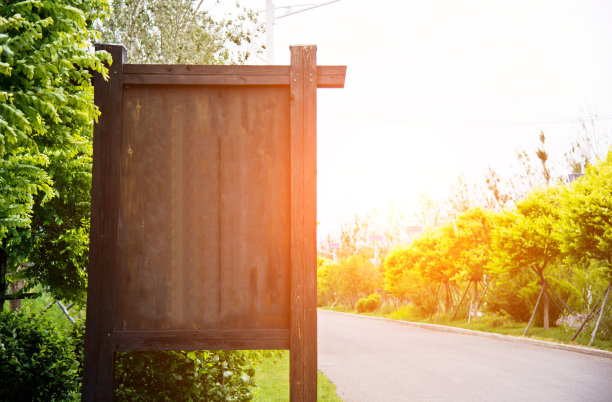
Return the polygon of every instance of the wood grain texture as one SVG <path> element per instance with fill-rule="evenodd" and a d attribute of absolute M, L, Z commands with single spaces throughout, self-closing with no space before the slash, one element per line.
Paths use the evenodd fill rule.
<path fill-rule="evenodd" d="M 222 349 L 228 350 L 249 349 L 289 349 L 289 337 L 288 330 L 276 330 L 221 330 L 213 331 L 209 330 L 187 331 L 120 331 L 115 333 L 115 351 L 140 351 Z"/>
<path fill-rule="evenodd" d="M 122 145 L 121 226 L 119 230 L 120 274 L 117 310 L 114 326 L 116 330 L 289 329 L 290 190 L 289 129 L 288 91 L 281 87 L 175 87 L 125 86 L 124 140 Z"/>
<path fill-rule="evenodd" d="M 291 47 L 291 66 L 197 66 L 125 65 L 125 48 L 114 45 L 100 45 L 114 57 L 109 83 L 95 76 L 95 101 L 102 113 L 94 132 L 94 167 L 89 278 L 83 400 L 112 400 L 113 351 L 290 348 L 291 400 L 316 401 L 317 336 L 316 315 L 316 88 L 321 87 L 344 87 L 345 66 L 316 66 L 316 46 Z"/>
<path fill-rule="evenodd" d="M 305 46 L 291 48 L 291 200 L 291 317 L 290 340 L 290 393 L 292 401 L 316 401 L 317 379 L 316 294 L 316 91 L 317 85 L 316 46 Z"/>
<path fill-rule="evenodd" d="M 317 151 L 316 109 L 317 81 L 316 52 L 316 46 L 309 46 L 304 48 L 304 142 L 303 148 L 304 156 L 304 171 L 303 175 L 304 187 L 304 275 L 304 367 L 305 401 L 317 401 L 317 315 L 316 311 L 317 303 L 317 288 L 316 265 L 317 256 L 316 233 L 317 175 L 316 157 Z"/>
<path fill-rule="evenodd" d="M 137 65 L 127 64 L 124 68 L 124 83 L 128 85 L 253 85 L 265 86 L 270 85 L 289 85 L 289 66 L 210 66 L 188 65 Z M 317 66 L 317 87 L 324 88 L 340 88 L 344 87 L 346 71 L 346 66 Z"/>
<path fill-rule="evenodd" d="M 303 49 L 299 47 L 291 47 L 291 83 L 290 87 L 291 97 L 291 227 L 291 302 L 290 325 L 290 397 L 292 401 L 304 401 L 305 396 L 304 369 L 304 274 L 303 268 L 304 258 L 303 248 L 304 232 L 304 188 L 303 183 L 304 156 L 303 152 L 304 126 L 304 107 L 303 100 L 304 94 L 303 77 L 304 73 L 303 62 Z"/>
<path fill-rule="evenodd" d="M 117 262 L 116 236 L 118 224 L 119 194 L 118 186 L 120 170 L 121 120 L 122 98 L 122 67 L 126 57 L 126 51 L 123 46 L 97 45 L 95 50 L 106 50 L 113 58 L 113 64 L 109 68 L 110 81 L 105 81 L 98 73 L 94 77 L 95 96 L 94 101 L 101 113 L 98 122 L 94 128 L 92 196 L 92 206 L 88 276 L 88 293 L 86 323 L 84 374 L 82 399 L 89 401 L 97 400 L 106 401 L 112 400 L 113 380 L 113 350 L 112 321 L 115 310 L 115 277 Z"/>

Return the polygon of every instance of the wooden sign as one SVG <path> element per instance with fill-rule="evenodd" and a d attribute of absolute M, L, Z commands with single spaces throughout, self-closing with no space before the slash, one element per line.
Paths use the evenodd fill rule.
<path fill-rule="evenodd" d="M 113 352 L 122 351 L 229 349 L 290 349 L 291 400 L 316 400 L 316 89 L 322 87 L 343 87 L 346 66 L 316 66 L 316 46 L 291 47 L 291 66 L 231 66 L 141 65 L 123 64 L 127 54 L 122 45 L 97 45 L 113 55 L 109 81 L 95 76 L 95 102 L 102 113 L 94 130 L 94 154 L 89 274 L 83 400 L 105 400 L 113 399 Z"/>

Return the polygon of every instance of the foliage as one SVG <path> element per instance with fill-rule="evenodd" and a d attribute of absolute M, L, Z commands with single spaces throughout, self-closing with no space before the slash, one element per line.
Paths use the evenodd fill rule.
<path fill-rule="evenodd" d="M 244 47 L 251 45 L 257 53 L 260 49 L 255 44 L 262 28 L 257 24 L 256 15 L 253 11 L 242 8 L 236 4 L 236 9 L 239 13 L 235 18 L 214 19 L 210 11 L 201 8 L 202 2 L 195 3 L 189 0 L 152 0 L 148 1 L 134 0 L 112 0 L 111 5 L 111 16 L 101 28 L 103 40 L 110 42 L 121 43 L 126 46 L 129 62 L 136 63 L 176 64 L 214 64 L 243 63 L 249 56 L 249 49 Z"/>
<path fill-rule="evenodd" d="M 564 195 L 563 223 L 559 232 L 563 250 L 570 259 L 577 262 L 581 262 L 593 260 L 601 262 L 608 267 L 608 271 L 612 276 L 612 150 L 606 160 L 598 164 L 588 167 L 585 176 L 571 184 L 569 189 Z"/>
<path fill-rule="evenodd" d="M 481 208 L 472 208 L 457 216 L 452 227 L 453 229 L 449 236 L 449 253 L 455 265 L 459 267 L 457 277 L 469 281 L 479 282 L 483 281 L 488 273 L 488 267 L 492 240 L 491 235 L 494 225 L 493 215 Z"/>
<path fill-rule="evenodd" d="M 253 399 L 255 353 L 230 351 L 156 351 L 154 352 L 124 352 L 116 354 L 115 385 L 115 397 L 119 400 L 141 401 L 160 400 L 243 401 Z"/>
<path fill-rule="evenodd" d="M 332 299 L 337 296 L 335 290 L 330 287 L 330 273 L 338 269 L 335 266 L 336 264 L 330 260 L 322 258 L 317 258 L 317 303 L 318 307 L 324 306 L 329 304 Z"/>
<path fill-rule="evenodd" d="M 88 126 L 96 112 L 91 100 L 91 93 L 83 90 L 90 87 L 91 71 L 105 72 L 101 59 L 108 59 L 103 55 L 90 53 L 89 42 L 97 37 L 90 28 L 94 20 L 105 12 L 106 4 L 103 0 L 41 1 L 6 1 L 0 8 L 0 102 L 0 156 L 10 153 L 21 153 L 22 149 L 36 148 L 36 137 L 44 137 L 53 133 L 53 129 L 67 124 L 81 126 Z"/>
<path fill-rule="evenodd" d="M 34 264 L 31 269 L 25 271 L 23 276 L 33 282 L 46 284 L 56 299 L 70 300 L 83 303 L 86 296 L 88 254 L 89 246 L 89 227 L 92 155 L 91 139 L 84 136 L 75 140 L 74 146 L 47 152 L 50 162 L 47 169 L 54 182 L 54 187 L 57 195 L 45 204 L 35 205 L 31 226 L 31 231 L 38 234 L 27 243 L 30 249 L 30 259 Z M 83 134 L 88 134 L 92 131 L 87 131 Z"/>
<path fill-rule="evenodd" d="M 5 293 L 5 275 L 15 273 L 18 264 L 28 263 L 24 274 L 47 286 L 60 297 L 66 297 L 75 291 L 84 293 L 85 283 L 84 272 L 87 253 L 86 238 L 88 209 L 80 206 L 89 205 L 89 182 L 91 151 L 91 126 L 98 113 L 93 102 L 91 79 L 94 70 L 108 76 L 103 61 L 110 61 L 107 52 L 91 52 L 90 43 L 98 38 L 92 27 L 94 20 L 105 17 L 107 6 L 105 0 L 30 1 L 6 1 L 0 7 L 0 163 L 0 260 L 0 266 L 6 266 L 7 272 L 0 272 L 0 293 Z M 62 178 L 78 177 L 78 182 L 61 184 Z M 75 157 L 80 158 L 76 166 L 71 165 Z M 52 271 L 59 280 L 54 280 L 48 273 Z M 67 194 L 79 192 L 76 199 Z M 46 258 L 41 258 L 41 252 L 46 253 Z"/>
<path fill-rule="evenodd" d="M 337 264 L 330 264 L 327 266 L 329 270 L 327 274 L 327 283 L 330 289 L 333 289 L 334 295 L 343 298 L 349 308 L 353 309 L 359 299 L 368 295 L 376 291 L 380 286 L 380 273 L 370 260 L 360 255 L 353 255 L 341 261 Z"/>
<path fill-rule="evenodd" d="M 550 187 L 533 191 L 527 197 L 517 204 L 517 210 L 506 212 L 494 235 L 495 265 L 497 269 L 507 269 L 514 273 L 525 269 L 530 270 L 540 277 L 544 274 L 546 269 L 551 267 L 560 253 L 559 244 L 552 235 L 559 218 L 561 187 Z"/>
<path fill-rule="evenodd" d="M 395 315 L 417 319 L 431 317 L 432 312 L 444 311 L 443 295 L 446 290 L 446 313 L 451 305 L 461 313 L 459 302 L 466 298 L 456 291 L 471 283 L 483 286 L 471 296 L 473 305 L 478 305 L 479 291 L 483 290 L 484 312 L 522 322 L 529 321 L 542 289 L 542 296 L 534 321 L 546 328 L 563 314 L 583 314 L 594 308 L 612 281 L 612 149 L 606 160 L 590 165 L 598 153 L 591 143 L 588 155 L 574 166 L 587 166 L 585 176 L 569 185 L 556 178 L 545 147 L 545 137 L 542 132 L 535 164 L 524 151 L 520 159 L 529 180 L 522 188 L 513 181 L 503 182 L 492 169 L 487 180 L 489 195 L 484 198 L 495 211 L 469 207 L 471 196 L 467 185 L 460 177 L 456 186 L 452 221 L 439 220 L 409 242 L 397 246 L 387 254 L 383 264 L 384 290 L 396 303 L 405 303 L 394 311 Z M 602 338 L 609 339 L 610 308 L 601 313 Z M 359 311 L 365 311 L 366 298 L 359 301 Z M 331 282 L 327 280 L 328 289 L 334 289 Z M 559 322 L 568 320 L 566 315 Z"/>
<path fill-rule="evenodd" d="M 490 289 L 487 296 L 487 311 L 509 317 L 519 322 L 527 322 L 534 307 L 539 289 L 535 290 L 535 298 L 533 298 L 532 292 L 526 293 L 525 289 L 532 289 L 531 284 L 535 284 L 531 275 L 526 272 L 515 274 L 506 271 L 499 274 L 496 278 L 494 282 L 489 285 Z"/>
<path fill-rule="evenodd" d="M 81 384 L 82 332 L 78 329 L 68 335 L 56 327 L 53 322 L 41 315 L 18 312 L 0 313 L 0 400 L 23 401 L 43 400 L 54 401 L 74 400 L 78 399 Z"/>
<path fill-rule="evenodd" d="M 374 293 L 370 295 L 366 298 L 363 298 L 358 301 L 356 305 L 357 311 L 361 313 L 366 312 L 372 312 L 379 307 L 381 303 L 381 299 L 380 295 Z"/>
<path fill-rule="evenodd" d="M 409 245 L 399 246 L 389 253 L 384 262 L 384 277 L 385 291 L 401 299 L 409 301 L 421 314 L 426 315 L 434 310 L 437 299 L 437 293 L 440 281 L 443 276 L 434 275 L 440 267 L 436 261 L 438 253 L 435 248 L 430 248 L 433 243 L 430 232 L 425 232 L 420 236 L 415 238 Z M 429 268 L 428 275 L 424 275 L 426 267 Z M 435 280 L 431 280 L 431 275 L 436 276 Z"/>

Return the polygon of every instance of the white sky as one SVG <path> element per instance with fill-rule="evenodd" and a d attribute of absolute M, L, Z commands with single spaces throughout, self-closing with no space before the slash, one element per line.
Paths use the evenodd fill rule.
<path fill-rule="evenodd" d="M 484 175 L 489 164 L 503 172 L 515 159 L 514 150 L 520 146 L 532 150 L 542 129 L 551 148 L 560 150 L 578 130 L 578 117 L 597 112 L 601 132 L 612 131 L 612 0 L 506 0 L 434 0 L 392 1 L 342 0 L 335 3 L 277 20 L 274 27 L 275 47 L 275 64 L 289 64 L 289 45 L 317 44 L 319 65 L 348 65 L 345 89 L 319 89 L 318 94 L 318 217 L 320 238 L 337 231 L 342 222 L 373 208 L 383 209 L 390 205 L 407 210 L 413 209 L 423 192 L 441 200 L 445 198 L 453 181 L 460 173 L 475 180 Z M 276 6 L 326 2 L 322 0 L 274 0 Z M 265 9 L 266 0 L 242 0 L 242 5 L 258 10 Z M 277 17 L 287 10 L 276 9 Z"/>

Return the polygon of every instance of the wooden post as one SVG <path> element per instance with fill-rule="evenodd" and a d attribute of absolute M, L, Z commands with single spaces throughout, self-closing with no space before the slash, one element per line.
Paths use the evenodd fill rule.
<path fill-rule="evenodd" d="M 90 238 L 90 246 L 88 277 L 88 294 L 86 320 L 85 355 L 83 378 L 82 401 L 111 401 L 113 397 L 113 336 L 112 319 L 114 314 L 115 298 L 112 292 L 115 268 L 117 263 L 117 237 L 119 198 L 119 189 L 118 185 L 120 172 L 121 120 L 123 81 L 122 76 L 127 50 L 121 45 L 98 44 L 95 51 L 104 50 L 111 54 L 113 62 L 109 69 L 109 80 L 105 81 L 99 73 L 94 75 L 94 101 L 101 113 L 98 122 L 94 127 L 92 206 Z"/>
<path fill-rule="evenodd" d="M 316 46 L 291 47 L 291 66 L 190 66 L 124 65 L 126 50 L 120 45 L 97 45 L 95 49 L 108 51 L 113 59 L 108 82 L 98 75 L 94 77 L 95 103 L 102 113 L 94 130 L 94 147 L 89 276 L 84 376 L 82 400 L 109 401 L 114 397 L 113 352 L 118 351 L 229 349 L 290 349 L 291 400 L 295 401 L 317 401 L 316 253 L 316 87 L 343 87 L 346 68 L 342 66 L 316 66 Z M 203 238 L 199 225 L 186 226 L 191 216 L 185 211 L 205 205 L 207 199 L 191 190 L 194 177 L 202 177 L 209 169 L 207 191 L 218 191 L 217 200 L 227 192 L 223 206 L 229 215 L 223 215 L 220 208 L 208 207 L 205 218 L 219 226 L 205 233 L 207 241 L 183 242 L 183 236 L 194 234 Z M 250 279 L 233 282 L 217 279 L 221 268 L 244 278 L 244 261 L 255 255 L 264 261 L 249 269 Z M 279 172 L 276 189 L 270 189 L 262 177 L 251 182 L 247 169 Z M 257 233 L 278 234 L 251 245 L 247 239 L 246 223 L 259 228 Z M 182 303 L 193 292 L 195 281 L 211 291 L 196 303 Z M 266 284 L 276 285 L 283 286 L 278 303 L 268 303 Z M 188 153 L 186 144 L 180 143 L 180 152 L 172 153 L 172 141 L 191 141 L 196 150 Z M 236 244 L 224 243 L 223 230 L 236 230 Z M 164 269 L 170 262 L 177 271 L 171 287 Z M 258 304 L 266 303 L 258 315 L 239 307 Z M 267 230 L 256 225 L 258 219 L 267 222 L 269 217 L 279 217 Z M 221 300 L 243 297 L 248 292 L 246 303 L 221 304 Z M 250 107 L 265 99 L 270 115 Z M 218 300 L 203 318 L 201 308 L 209 300 Z M 260 207 L 230 202 L 226 199 L 260 202 Z M 221 148 L 221 138 L 233 141 L 234 148 Z M 187 100 L 172 110 L 165 108 L 176 103 L 179 95 Z M 142 291 L 136 303 L 132 297 L 131 288 Z M 221 262 L 222 252 L 237 258 Z M 212 150 L 209 155 L 196 154 L 197 149 Z M 195 156 L 208 162 L 194 165 Z M 267 123 L 260 125 L 255 117 L 263 117 Z M 229 219 L 246 210 L 249 214 Z M 164 305 L 170 296 L 175 304 Z M 156 291 L 144 289 L 151 283 Z M 189 110 L 194 104 L 200 113 Z M 171 159 L 164 157 L 170 149 Z"/>
<path fill-rule="evenodd" d="M 290 327 L 290 395 L 292 401 L 316 401 L 317 383 L 316 271 L 316 91 L 317 85 L 316 46 L 291 47 L 290 85 L 291 115 L 291 288 Z"/>

